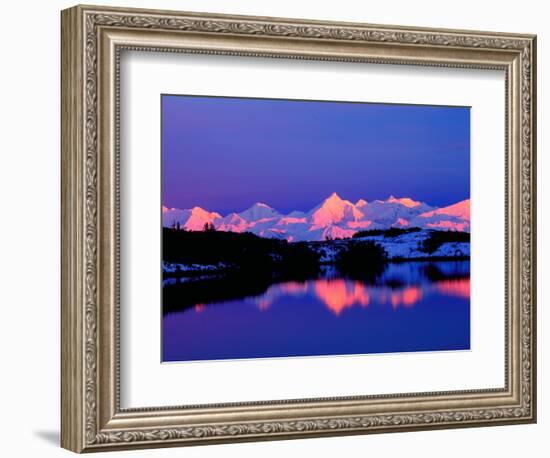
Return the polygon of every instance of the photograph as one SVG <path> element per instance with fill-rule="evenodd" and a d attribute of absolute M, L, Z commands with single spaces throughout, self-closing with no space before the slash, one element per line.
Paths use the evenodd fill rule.
<path fill-rule="evenodd" d="M 161 104 L 162 260 L 162 362 L 214 361 L 259 358 L 334 356 L 437 351 L 470 351 L 470 107 L 376 103 L 348 101 L 278 99 L 172 94 L 161 94 Z"/>

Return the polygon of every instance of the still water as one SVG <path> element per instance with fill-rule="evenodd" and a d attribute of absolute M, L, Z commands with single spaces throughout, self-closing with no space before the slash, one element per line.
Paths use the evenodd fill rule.
<path fill-rule="evenodd" d="M 198 278 L 166 279 L 163 289 L 164 309 L 162 324 L 163 361 L 178 361 L 358 354 L 423 351 L 460 350 L 470 349 L 470 290 L 469 261 L 390 263 L 375 279 L 367 281 L 347 278 L 328 268 L 319 277 L 301 281 L 286 281 L 258 286 L 251 289 L 235 290 L 223 298 L 223 278 Z M 208 294 L 214 290 L 222 291 L 221 296 Z M 207 288 L 195 288 L 199 284 Z"/>

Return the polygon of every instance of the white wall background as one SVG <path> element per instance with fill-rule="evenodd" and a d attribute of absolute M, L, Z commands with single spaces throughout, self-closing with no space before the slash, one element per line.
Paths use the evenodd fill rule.
<path fill-rule="evenodd" d="M 59 10 L 73 5 L 70 1 L 50 0 L 5 3 L 2 8 L 0 94 L 0 196 L 2 219 L 0 226 L 0 306 L 3 312 L 0 319 L 0 419 L 3 456 L 70 456 L 58 447 L 59 433 L 59 149 Z M 191 0 L 169 1 L 116 0 L 117 6 L 127 6 L 377 23 L 538 33 L 539 219 L 539 424 L 530 425 L 348 437 L 129 452 L 119 452 L 129 456 L 247 457 L 264 456 L 388 456 L 433 457 L 493 456 L 506 457 L 545 456 L 550 430 L 550 399 L 547 394 L 548 353 L 544 348 L 550 342 L 545 332 L 550 330 L 550 314 L 544 309 L 547 304 L 548 246 L 543 237 L 548 228 L 548 212 L 543 207 L 549 196 L 543 177 L 550 173 L 544 152 L 549 145 L 544 129 L 550 115 L 550 94 L 545 85 L 550 77 L 546 48 L 550 33 L 545 3 L 536 0 L 510 1 L 505 0 L 448 2 L 419 0 L 415 1 L 360 2 L 356 0 L 320 1 L 277 0 L 260 2 L 251 0 Z M 115 4 L 97 0 L 96 4 Z"/>

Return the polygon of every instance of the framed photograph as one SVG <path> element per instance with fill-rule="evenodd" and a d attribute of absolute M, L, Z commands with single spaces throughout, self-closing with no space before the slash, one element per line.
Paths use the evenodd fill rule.
<path fill-rule="evenodd" d="M 83 6 L 62 11 L 62 446 L 77 452 L 523 423 L 536 421 L 536 287 L 535 36 L 529 35 Z"/>

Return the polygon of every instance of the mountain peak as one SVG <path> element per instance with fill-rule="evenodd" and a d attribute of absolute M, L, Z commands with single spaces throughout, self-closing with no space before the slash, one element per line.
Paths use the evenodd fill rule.
<path fill-rule="evenodd" d="M 436 215 L 445 215 L 459 217 L 469 221 L 470 219 L 470 199 L 467 199 L 445 207 L 438 208 L 434 210 L 421 214 L 420 216 L 425 217 L 430 217 Z"/>
<path fill-rule="evenodd" d="M 274 209 L 268 205 L 262 202 L 257 202 L 249 208 L 238 214 L 241 217 L 248 221 L 256 221 L 261 219 L 277 217 L 282 215 Z"/>
<path fill-rule="evenodd" d="M 353 221 L 359 219 L 362 215 L 354 206 L 352 203 L 347 200 L 341 199 L 339 195 L 334 191 L 329 197 L 324 200 L 321 204 L 310 211 L 311 219 L 312 223 L 316 226 L 325 226 L 346 220 L 347 221 Z"/>
<path fill-rule="evenodd" d="M 262 202 L 255 202 L 257 203 L 253 204 L 251 208 L 263 208 L 272 209 L 272 207 L 267 204 L 266 204 Z"/>
<path fill-rule="evenodd" d="M 191 215 L 209 218 L 221 218 L 220 214 L 216 212 L 210 212 L 198 206 L 196 206 L 191 209 Z"/>
<path fill-rule="evenodd" d="M 329 200 L 333 199 L 336 200 L 343 200 L 340 197 L 337 193 L 338 192 L 334 192 L 326 199 Z"/>
<path fill-rule="evenodd" d="M 176 226 L 189 230 L 203 230 L 206 223 L 216 223 L 222 217 L 218 212 L 209 212 L 200 207 L 196 206 L 191 209 L 187 209 L 183 210 L 175 208 L 169 208 L 163 205 L 162 209 L 163 215 L 163 227 L 172 227 Z"/>
<path fill-rule="evenodd" d="M 334 191 L 330 196 L 323 200 L 322 202 L 316 209 L 324 208 L 331 209 L 336 209 L 341 208 L 347 205 L 353 205 L 348 201 L 343 199 Z"/>
<path fill-rule="evenodd" d="M 421 226 L 433 229 L 447 230 L 470 231 L 470 198 L 448 206 L 436 209 L 420 214 L 416 220 Z"/>
<path fill-rule="evenodd" d="M 422 202 L 416 201 L 408 197 L 398 198 L 392 195 L 390 195 L 390 196 L 386 201 L 386 202 L 391 203 L 398 203 L 410 208 L 416 207 L 422 204 L 420 203 Z"/>
<path fill-rule="evenodd" d="M 356 207 L 362 207 L 367 205 L 369 203 L 364 199 L 359 199 L 355 204 Z"/>

